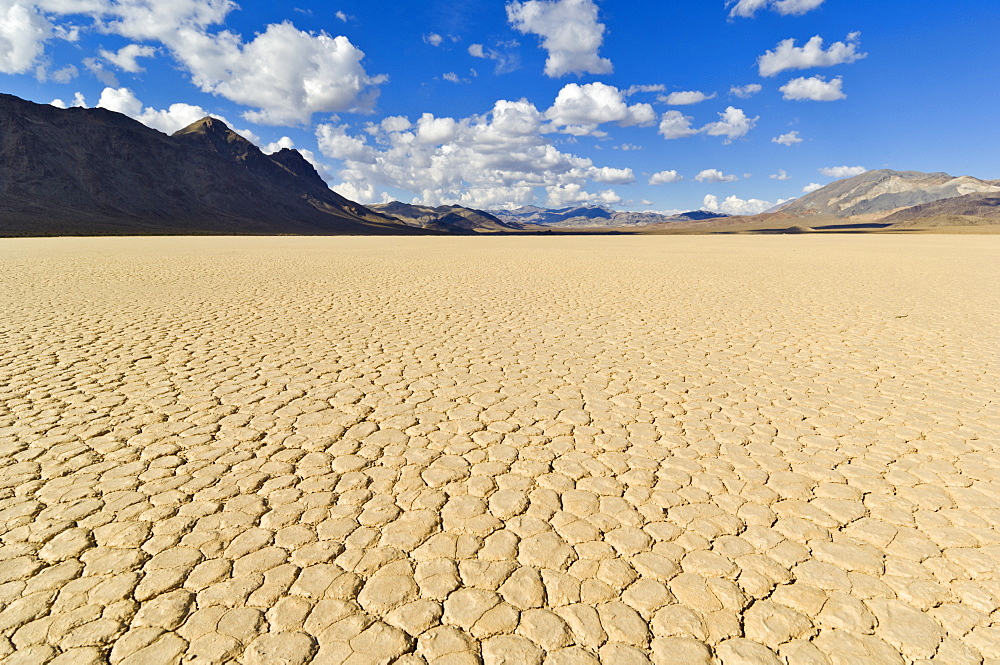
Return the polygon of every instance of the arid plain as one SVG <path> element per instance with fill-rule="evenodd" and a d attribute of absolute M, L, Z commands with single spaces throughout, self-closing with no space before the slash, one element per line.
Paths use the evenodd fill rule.
<path fill-rule="evenodd" d="M 0 657 L 3 663 L 473 664 L 812 663 L 1000 663 L 1000 237 L 803 235 L 711 237 L 319 238 L 185 238 L 25 239 L 0 241 Z"/>

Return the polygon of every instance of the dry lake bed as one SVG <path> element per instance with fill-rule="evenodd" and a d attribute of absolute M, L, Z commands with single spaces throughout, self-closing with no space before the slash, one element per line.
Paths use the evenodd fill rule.
<path fill-rule="evenodd" d="M 152 238 L 0 240 L 0 658 L 4 664 L 335 664 L 743 664 L 1000 663 L 1000 236 L 803 236 L 708 237 L 388 238 Z"/>

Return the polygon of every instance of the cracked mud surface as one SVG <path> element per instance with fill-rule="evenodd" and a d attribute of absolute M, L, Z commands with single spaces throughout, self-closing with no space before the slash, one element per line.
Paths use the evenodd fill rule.
<path fill-rule="evenodd" d="M 0 655 L 3 663 L 473 664 L 816 663 L 1000 663 L 1000 334 L 1000 242 L 991 236 L 486 238 L 192 238 L 4 240 L 0 244 Z"/>

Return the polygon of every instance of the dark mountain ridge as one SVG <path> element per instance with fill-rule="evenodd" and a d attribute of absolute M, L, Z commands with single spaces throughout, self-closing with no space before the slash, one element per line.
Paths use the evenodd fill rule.
<path fill-rule="evenodd" d="M 0 95 L 0 236 L 171 234 L 389 234 L 422 232 L 352 202 L 330 190 L 314 168 L 296 150 L 283 150 L 270 156 L 214 118 L 204 118 L 169 137 L 119 113 L 97 108 L 60 109 L 23 100 L 10 95 Z"/>

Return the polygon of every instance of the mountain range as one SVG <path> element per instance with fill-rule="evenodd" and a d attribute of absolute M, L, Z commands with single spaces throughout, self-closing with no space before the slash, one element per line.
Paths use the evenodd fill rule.
<path fill-rule="evenodd" d="M 0 96 L 0 236 L 167 234 L 389 234 L 426 232 L 357 204 L 331 191 L 315 169 L 297 151 L 287 149 L 268 155 L 218 120 L 206 117 L 169 137 L 123 115 L 99 108 L 60 108 L 32 103 L 7 94 Z"/>
<path fill-rule="evenodd" d="M 867 172 L 851 178 L 837 181 L 780 207 L 777 211 L 803 217 L 822 215 L 831 215 L 839 218 L 872 217 L 887 216 L 905 209 L 970 196 L 1000 196 L 1000 181 L 985 181 L 969 176 L 956 177 L 945 173 L 926 173 L 883 169 Z M 921 216 L 937 214 L 938 208 L 922 208 Z"/>
<path fill-rule="evenodd" d="M 372 210 L 399 220 L 408 225 L 423 229 L 451 233 L 507 232 L 522 229 L 520 225 L 504 221 L 491 213 L 455 205 L 444 205 L 436 207 L 424 206 L 393 201 L 389 203 L 370 205 Z"/>
<path fill-rule="evenodd" d="M 99 108 L 54 108 L 0 93 L 0 236 L 199 234 L 275 235 L 537 233 L 561 232 L 690 233 L 867 230 L 907 230 L 947 226 L 1000 227 L 1000 180 L 883 169 L 840 180 L 759 216 L 741 217 L 701 210 L 677 214 L 619 211 L 597 205 L 551 209 L 527 206 L 510 210 L 482 211 L 456 205 L 426 206 L 396 202 L 365 206 L 349 200 L 331 190 L 315 168 L 296 150 L 284 149 L 269 155 L 216 118 L 204 118 L 169 136 L 118 113 Z"/>
<path fill-rule="evenodd" d="M 525 206 L 510 210 L 495 210 L 490 212 L 508 224 L 517 225 L 522 228 L 539 227 L 566 229 L 581 229 L 635 227 L 672 222 L 685 222 L 730 217 L 726 214 L 709 212 L 702 210 L 670 215 L 652 212 L 617 211 L 601 206 L 566 207 L 559 209 L 546 209 L 533 206 Z"/>

